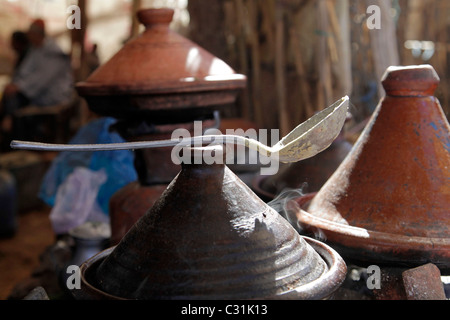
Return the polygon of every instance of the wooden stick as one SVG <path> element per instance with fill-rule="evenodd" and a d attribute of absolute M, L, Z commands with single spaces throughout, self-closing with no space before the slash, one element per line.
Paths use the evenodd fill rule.
<path fill-rule="evenodd" d="M 331 71 L 330 61 L 327 49 L 327 42 L 326 38 L 328 33 L 328 21 L 327 16 L 326 1 L 322 0 L 319 0 L 317 8 L 318 20 L 318 28 L 321 32 L 321 33 L 317 42 L 318 48 L 318 61 L 317 59 L 319 74 L 319 90 L 318 94 L 319 104 L 318 103 L 319 108 L 323 108 L 326 105 L 330 105 L 332 98 L 332 94 Z"/>
<path fill-rule="evenodd" d="M 246 46 L 246 37 L 245 33 L 244 24 L 245 19 L 243 15 L 244 10 L 244 6 L 242 0 L 234 0 L 236 17 L 237 17 L 237 31 L 238 33 L 237 38 L 237 42 L 238 46 L 240 67 L 243 74 L 248 74 L 248 60 Z M 249 101 L 249 94 L 248 90 L 244 90 L 242 94 L 243 98 L 242 100 L 243 106 L 243 117 L 247 119 L 252 119 L 252 112 L 251 107 Z"/>
<path fill-rule="evenodd" d="M 257 2 L 255 4 L 255 0 L 249 0 L 247 3 L 247 7 L 249 18 L 249 41 L 251 49 L 252 78 L 252 94 L 253 110 L 255 118 L 256 123 L 260 126 L 264 126 L 264 122 L 262 106 L 261 101 L 261 68 L 259 38 L 258 36 L 259 34 L 257 16 L 258 11 Z"/>
<path fill-rule="evenodd" d="M 389 3 L 382 0 L 366 0 L 367 5 L 376 3 L 380 8 L 381 24 L 382 28 L 378 29 L 369 30 L 370 36 L 371 48 L 375 69 L 377 79 L 381 79 L 387 67 L 395 65 L 399 65 L 399 58 L 394 23 L 390 12 L 391 8 Z M 379 95 L 380 97 L 384 95 L 384 90 L 379 82 Z"/>
<path fill-rule="evenodd" d="M 277 18 L 276 17 L 275 47 L 275 72 L 277 95 L 278 100 L 279 118 L 279 124 L 280 134 L 283 135 L 290 131 L 289 119 L 286 101 L 285 68 L 285 61 L 284 24 L 283 15 L 281 9 L 276 10 Z"/>
<path fill-rule="evenodd" d="M 307 76 L 304 68 L 300 45 L 294 28 L 292 26 L 290 29 L 290 38 L 293 48 L 294 60 L 296 68 L 297 73 L 299 77 L 301 96 L 302 94 L 305 114 L 306 119 L 310 117 L 314 114 L 314 109 L 312 105 L 310 96 L 308 83 L 307 80 Z"/>

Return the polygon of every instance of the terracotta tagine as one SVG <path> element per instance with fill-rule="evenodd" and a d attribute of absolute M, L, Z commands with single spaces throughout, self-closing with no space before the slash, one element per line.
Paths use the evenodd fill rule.
<path fill-rule="evenodd" d="M 238 93 L 246 84 L 246 76 L 237 73 L 224 62 L 188 39 L 169 28 L 175 11 L 167 8 L 138 10 L 137 18 L 145 27 L 145 31 L 129 41 L 108 61 L 93 72 L 86 81 L 77 83 L 76 88 L 78 92 L 87 102 L 92 111 L 104 116 L 110 116 L 118 119 L 114 129 L 127 141 L 142 141 L 170 139 L 174 129 L 186 129 L 192 137 L 197 134 L 194 129 L 194 121 L 201 121 L 203 130 L 217 127 L 218 112 L 235 101 Z M 111 198 L 110 213 L 112 232 L 111 240 L 114 245 L 160 196 L 162 192 L 180 170 L 180 166 L 171 161 L 172 147 L 135 150 L 135 166 L 139 179 L 118 192 Z"/>
<path fill-rule="evenodd" d="M 287 221 L 255 195 L 224 163 L 222 146 L 209 146 L 198 148 L 187 148 L 182 151 L 190 153 L 191 157 L 183 157 L 182 169 L 157 201 L 117 244 L 84 263 L 81 268 L 82 282 L 81 290 L 73 290 L 77 299 L 320 299 L 328 297 L 337 289 L 345 278 L 346 266 L 341 257 L 331 248 L 316 240 L 300 236 Z M 194 157 L 204 159 L 211 155 L 216 163 L 210 164 L 195 164 Z"/>
<path fill-rule="evenodd" d="M 330 244 L 346 258 L 367 263 L 412 266 L 433 263 L 443 270 L 450 268 L 450 135 L 449 124 L 438 101 L 433 94 L 440 81 L 435 71 L 430 65 L 388 68 L 382 80 L 386 95 L 380 102 L 352 150 L 336 171 L 318 192 L 296 199 L 301 208 L 297 213 L 298 222 L 311 230 L 320 230 Z"/>
<path fill-rule="evenodd" d="M 102 115 L 123 119 L 139 119 L 139 117 L 150 117 L 152 123 L 180 123 L 198 119 L 200 115 L 211 113 L 211 106 L 225 105 L 234 102 L 237 94 L 246 84 L 246 77 L 237 73 L 224 62 L 188 39 L 171 30 L 169 26 L 172 21 L 174 10 L 165 8 L 139 10 L 137 14 L 138 19 L 145 27 L 145 32 L 130 40 L 108 61 L 91 74 L 87 80 L 76 84 L 77 92 L 86 99 L 92 111 Z"/>

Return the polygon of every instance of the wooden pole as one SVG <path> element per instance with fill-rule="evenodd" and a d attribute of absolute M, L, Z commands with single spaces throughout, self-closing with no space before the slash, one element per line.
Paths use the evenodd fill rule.
<path fill-rule="evenodd" d="M 337 83 L 337 91 L 333 99 L 340 98 L 337 96 L 342 96 L 346 95 L 351 96 L 353 83 L 352 78 L 351 44 L 350 29 L 350 23 L 349 4 L 348 0 L 337 0 L 335 8 L 339 29 L 339 36 L 337 42 L 339 60 L 336 65 Z"/>
<path fill-rule="evenodd" d="M 248 27 L 249 33 L 249 42 L 251 50 L 252 81 L 251 85 L 252 93 L 251 95 L 252 99 L 253 114 L 256 122 L 259 126 L 263 126 L 263 113 L 261 101 L 261 71 L 260 50 L 259 41 L 258 18 L 258 2 L 254 0 L 249 0 L 247 3 L 247 7 L 249 18 L 249 23 Z"/>
<path fill-rule="evenodd" d="M 244 26 L 245 22 L 245 18 L 244 14 L 245 8 L 242 0 L 234 0 L 235 8 L 235 12 L 237 19 L 237 43 L 239 55 L 240 70 L 243 74 L 247 75 L 249 70 L 248 63 L 248 55 L 247 50 L 245 29 Z M 249 91 L 247 89 L 243 91 L 242 96 L 243 97 L 242 102 L 243 109 L 242 116 L 246 119 L 252 119 L 253 118 L 250 102 Z"/>
<path fill-rule="evenodd" d="M 395 25 L 391 13 L 391 7 L 390 2 L 382 0 L 366 0 L 367 5 L 375 4 L 379 6 L 381 22 L 380 29 L 375 29 L 369 30 L 371 47 L 374 63 L 374 68 L 377 79 L 381 79 L 384 73 L 389 66 L 396 66 L 400 63 L 399 58 Z M 380 82 L 378 80 L 378 89 L 380 97 L 384 95 L 384 90 Z"/>
<path fill-rule="evenodd" d="M 83 80 L 85 77 L 85 58 L 84 60 L 85 52 L 85 48 L 84 43 L 86 31 L 88 24 L 86 11 L 87 9 L 87 0 L 78 0 L 78 6 L 80 9 L 80 29 L 75 28 L 71 30 L 71 53 L 72 65 L 74 69 L 74 73 L 76 81 Z"/>
<path fill-rule="evenodd" d="M 305 120 L 310 117 L 314 114 L 314 109 L 311 101 L 309 85 L 307 79 L 307 75 L 303 64 L 303 60 L 300 45 L 295 29 L 291 27 L 290 30 L 290 40 L 292 44 L 297 75 L 298 75 L 300 84 L 300 91 L 303 98 L 304 108 L 304 116 Z"/>
<path fill-rule="evenodd" d="M 319 32 L 317 44 L 317 52 L 318 56 L 317 61 L 319 76 L 318 95 L 318 106 L 319 110 L 332 103 L 332 90 L 331 73 L 330 56 L 328 50 L 328 44 L 327 37 L 329 37 L 329 25 L 327 17 L 327 13 L 326 0 L 318 0 L 317 3 L 318 27 L 318 32 Z"/>
<path fill-rule="evenodd" d="M 137 11 L 141 9 L 142 1 L 143 0 L 133 0 L 132 5 L 131 16 L 130 18 L 132 22 L 130 38 L 132 38 L 138 35 L 139 34 L 139 30 L 140 24 L 138 20 L 136 15 Z"/>
<path fill-rule="evenodd" d="M 276 83 L 277 99 L 279 114 L 279 122 L 280 136 L 285 136 L 291 130 L 290 126 L 286 100 L 285 68 L 285 50 L 284 31 L 285 27 L 284 22 L 284 17 L 283 13 L 281 9 L 277 7 L 276 14 L 275 39 L 275 77 Z"/>

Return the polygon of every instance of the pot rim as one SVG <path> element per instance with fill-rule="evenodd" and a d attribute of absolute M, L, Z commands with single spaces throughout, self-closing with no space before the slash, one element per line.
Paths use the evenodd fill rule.
<path fill-rule="evenodd" d="M 78 82 L 75 86 L 80 95 L 85 96 L 98 96 L 113 97 L 116 95 L 139 96 L 156 95 L 167 94 L 171 95 L 176 94 L 198 94 L 202 95 L 206 92 L 220 93 L 231 91 L 240 90 L 246 86 L 247 76 L 240 74 L 233 74 L 221 76 L 209 76 L 202 79 L 197 78 L 193 81 L 188 81 L 183 79 L 167 81 L 140 83 L 141 84 L 115 83 L 108 84 L 85 81 Z"/>
<path fill-rule="evenodd" d="M 300 235 L 323 259 L 329 268 L 318 278 L 308 283 L 275 296 L 263 297 L 260 299 L 273 300 L 279 300 L 284 299 L 288 300 L 303 299 L 323 299 L 332 295 L 340 286 L 345 279 L 347 271 L 347 267 L 342 257 L 331 247 L 317 240 L 306 236 Z M 86 273 L 96 266 L 110 254 L 117 246 L 113 246 L 102 251 L 90 258 L 82 264 L 80 268 L 81 282 L 81 288 L 84 292 L 83 297 L 101 297 L 102 299 L 117 300 L 131 300 L 110 294 L 97 288 L 87 280 Z M 73 289 L 72 291 L 77 290 L 81 289 Z M 76 292 L 73 293 L 76 297 Z"/>
<path fill-rule="evenodd" d="M 296 216 L 300 223 L 312 228 L 319 229 L 326 235 L 327 242 L 336 244 L 342 246 L 342 250 L 367 250 L 374 253 L 385 255 L 384 262 L 378 258 L 378 263 L 388 262 L 390 263 L 395 262 L 414 263 L 408 255 L 413 252 L 417 253 L 426 252 L 425 258 L 431 253 L 444 256 L 444 264 L 448 266 L 450 258 L 449 256 L 450 248 L 450 238 L 437 238 L 414 236 L 410 236 L 399 234 L 393 234 L 385 232 L 366 229 L 365 228 L 348 225 L 318 217 L 308 212 L 305 208 L 307 204 L 318 192 L 312 192 L 294 199 L 299 205 L 299 209 Z M 401 255 L 402 252 L 407 252 L 406 256 Z M 448 253 L 446 258 L 444 253 Z M 435 262 L 437 265 L 442 263 Z"/>
<path fill-rule="evenodd" d="M 98 253 L 84 262 L 80 267 L 81 287 L 80 289 L 72 289 L 73 294 L 76 296 L 77 294 L 77 290 L 83 290 L 89 296 L 95 295 L 100 297 L 100 295 L 103 299 L 114 300 L 128 300 L 118 296 L 110 294 L 101 290 L 97 288 L 89 282 L 86 278 L 86 273 L 92 268 L 99 263 L 104 259 L 113 251 L 116 246 L 112 246 Z"/>
<path fill-rule="evenodd" d="M 318 240 L 302 235 L 300 235 L 323 259 L 329 268 L 318 278 L 306 284 L 300 286 L 292 290 L 270 298 L 268 299 L 289 299 L 294 300 L 299 299 L 306 300 L 315 299 L 313 300 L 325 299 L 331 296 L 342 284 L 345 279 L 347 272 L 347 267 L 345 262 L 338 252 L 328 245 Z"/>

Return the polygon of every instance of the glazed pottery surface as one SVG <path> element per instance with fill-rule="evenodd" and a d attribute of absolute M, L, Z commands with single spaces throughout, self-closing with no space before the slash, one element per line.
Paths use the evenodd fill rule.
<path fill-rule="evenodd" d="M 297 213 L 300 223 L 322 230 L 328 241 L 344 256 L 378 263 L 415 265 L 431 262 L 443 269 L 450 268 L 450 135 L 449 124 L 437 99 L 432 94 L 440 81 L 431 65 L 417 66 L 388 68 L 382 81 L 386 94 L 377 107 L 372 117 L 348 156 L 317 194 L 297 200 L 304 208 Z"/>
<path fill-rule="evenodd" d="M 151 208 L 130 230 L 116 246 L 112 248 L 95 262 L 89 262 L 85 267 L 85 287 L 92 289 L 103 298 L 111 296 L 128 299 L 241 299 L 272 298 L 321 299 L 330 295 L 343 281 L 346 271 L 345 263 L 332 249 L 320 243 L 313 242 L 318 251 L 299 235 L 287 221 L 261 200 L 223 163 L 195 164 L 195 156 L 190 164 L 183 163 L 181 171 Z M 195 154 L 200 150 L 200 155 L 221 153 L 222 147 L 185 148 Z"/>
<path fill-rule="evenodd" d="M 137 15 L 139 20 L 145 27 L 145 32 L 130 40 L 108 61 L 97 69 L 84 81 L 77 83 L 76 88 L 79 94 L 86 99 L 91 110 L 102 115 L 128 119 L 141 115 L 152 116 L 154 123 L 164 123 L 170 115 L 170 122 L 187 121 L 189 116 L 196 117 L 201 114 L 210 112 L 210 107 L 216 105 L 222 105 L 234 102 L 237 94 L 246 84 L 246 77 L 237 73 L 223 61 L 188 39 L 170 29 L 174 10 L 166 8 L 140 10 Z M 186 110 L 181 117 L 179 110 Z"/>

